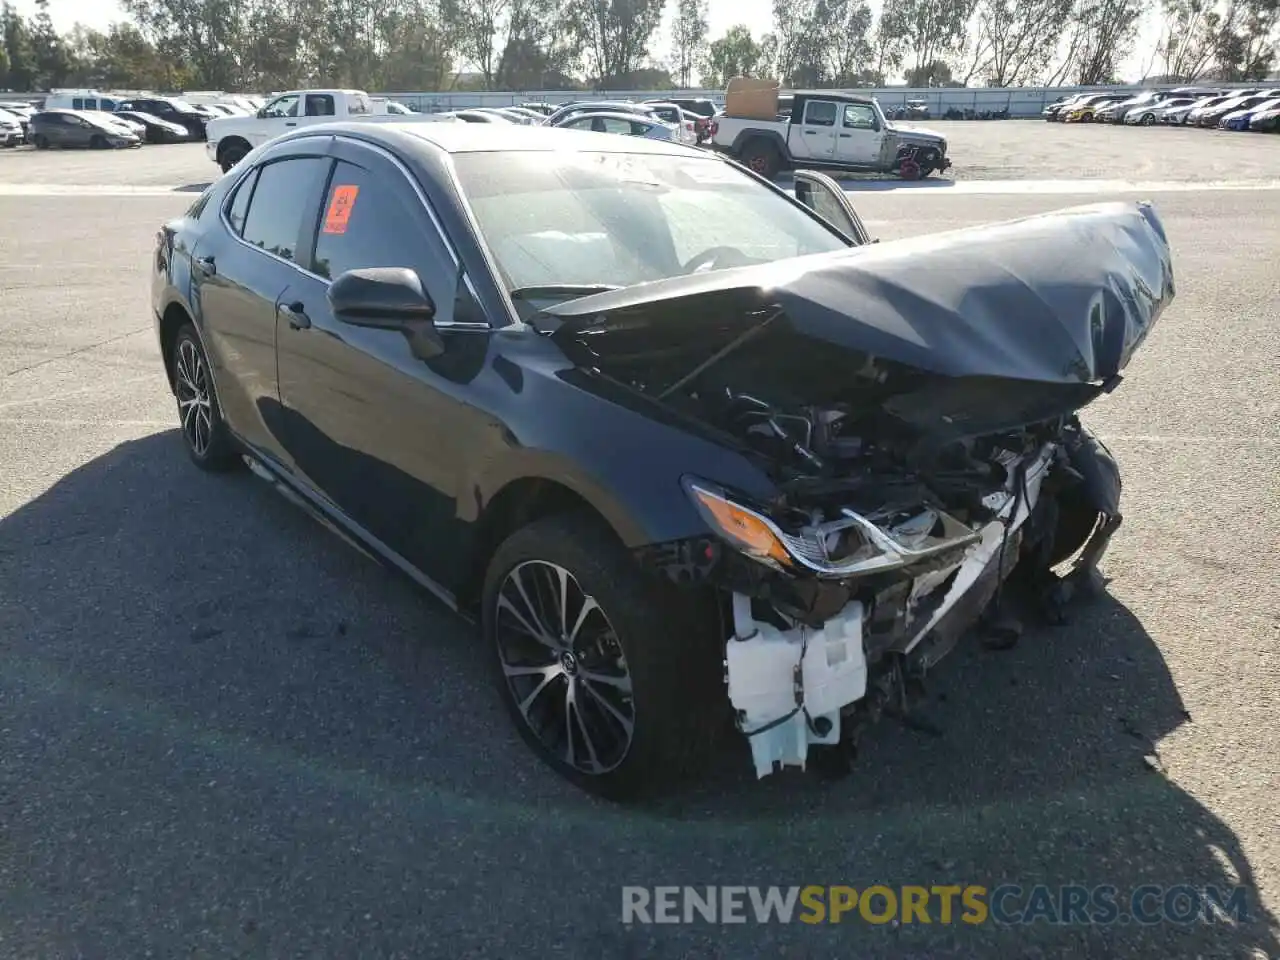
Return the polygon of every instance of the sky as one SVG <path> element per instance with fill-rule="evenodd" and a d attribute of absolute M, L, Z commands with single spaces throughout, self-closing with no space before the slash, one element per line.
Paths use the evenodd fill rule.
<path fill-rule="evenodd" d="M 708 0 L 709 35 L 713 38 L 719 37 L 734 25 L 745 24 L 757 38 L 768 32 L 772 24 L 772 0 Z M 113 0 L 50 0 L 50 13 L 56 28 L 65 32 L 78 22 L 89 27 L 103 29 L 113 21 L 123 19 L 123 13 Z M 1132 54 L 1122 66 L 1121 74 L 1127 79 L 1137 79 L 1144 72 L 1158 38 L 1159 31 L 1153 17 L 1147 17 Z M 666 15 L 659 35 L 655 37 L 650 49 L 654 59 L 661 61 L 670 59 L 670 24 L 676 5 L 675 0 L 668 0 Z M 17 9 L 27 14 L 35 13 L 34 0 L 10 0 Z M 873 11 L 878 12 L 881 4 L 880 0 L 869 0 Z"/>

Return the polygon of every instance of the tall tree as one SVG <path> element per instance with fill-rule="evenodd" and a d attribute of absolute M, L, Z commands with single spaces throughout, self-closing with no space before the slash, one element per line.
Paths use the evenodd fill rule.
<path fill-rule="evenodd" d="M 827 70 L 827 46 L 831 33 L 829 25 L 822 21 L 834 15 L 838 2 L 824 2 L 820 0 L 773 0 L 773 22 L 776 41 L 776 67 L 780 80 L 794 87 L 816 87 L 825 83 Z"/>
<path fill-rule="evenodd" d="M 752 77 L 764 80 L 763 71 L 765 50 L 755 40 L 747 26 L 739 24 L 732 27 L 721 37 L 710 43 L 703 59 L 701 81 L 704 88 L 723 89 L 733 77 Z"/>
<path fill-rule="evenodd" d="M 1174 82 L 1191 82 L 1200 78 L 1212 62 L 1221 26 L 1221 18 L 1209 0 L 1164 0 L 1159 54 L 1165 76 Z"/>
<path fill-rule="evenodd" d="M 1115 82 L 1120 65 L 1130 51 L 1143 11 L 1142 0 L 1078 0 L 1070 19 L 1064 54 L 1055 79 L 1067 78 L 1077 85 L 1090 86 Z"/>
<path fill-rule="evenodd" d="M 937 60 L 945 60 L 957 54 L 964 42 L 967 27 L 974 12 L 975 0 L 885 0 L 879 28 L 880 41 L 890 59 L 895 58 L 909 70 L 919 72 Z"/>
<path fill-rule="evenodd" d="M 1220 79 L 1231 81 L 1262 80 L 1268 75 L 1275 61 L 1277 44 L 1280 40 L 1280 0 L 1229 0 L 1223 17 L 1215 47 L 1215 69 Z"/>
<path fill-rule="evenodd" d="M 581 44 L 587 68 L 593 82 L 599 86 L 606 87 L 639 69 L 648 52 L 648 45 L 660 23 L 665 0 L 573 0 L 567 9 L 569 28 L 575 32 Z"/>
<path fill-rule="evenodd" d="M 814 28 L 826 31 L 825 56 L 825 78 L 837 86 L 856 85 L 864 75 L 872 57 L 871 29 L 873 21 L 872 11 L 866 0 L 818 0 L 814 12 Z"/>
<path fill-rule="evenodd" d="M 1074 7 L 1074 0 L 978 0 L 975 16 L 976 26 L 965 68 L 960 73 L 965 86 L 976 76 L 982 76 L 990 86 L 1007 87 L 1026 85 L 1040 78 L 1052 59 Z"/>
<path fill-rule="evenodd" d="M 54 27 L 49 11 L 49 0 L 36 0 L 36 14 L 30 28 L 30 41 L 37 73 L 37 84 L 43 88 L 52 88 L 64 85 L 71 70 L 71 62 L 65 42 Z"/>
<path fill-rule="evenodd" d="M 29 91 L 34 88 L 38 72 L 31 40 L 31 32 L 26 21 L 7 1 L 0 8 L 0 25 L 2 29 L 7 66 L 3 84 L 6 88 L 21 91 Z"/>
<path fill-rule="evenodd" d="M 672 53 L 676 79 L 681 88 L 691 87 L 693 70 L 707 45 L 708 13 L 707 0 L 677 0 L 676 16 L 673 24 Z"/>

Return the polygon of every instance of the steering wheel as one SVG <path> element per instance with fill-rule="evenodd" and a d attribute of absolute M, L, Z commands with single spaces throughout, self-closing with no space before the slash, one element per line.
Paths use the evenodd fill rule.
<path fill-rule="evenodd" d="M 727 246 L 714 246 L 696 255 L 681 267 L 685 274 L 692 274 L 706 267 L 713 267 L 727 268 L 750 265 L 753 261 L 744 254 L 739 249 Z"/>

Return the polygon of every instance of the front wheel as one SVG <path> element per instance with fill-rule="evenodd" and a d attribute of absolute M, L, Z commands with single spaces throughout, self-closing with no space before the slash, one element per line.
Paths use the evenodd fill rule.
<path fill-rule="evenodd" d="M 50 144 L 47 138 L 44 134 L 36 134 L 33 140 L 34 146 L 39 150 L 45 150 L 49 148 Z"/>
<path fill-rule="evenodd" d="M 551 767 L 584 790 L 615 800 L 629 800 L 658 788 L 686 769 L 700 739 L 695 735 L 699 677 L 706 678 L 705 639 L 691 626 L 697 618 L 681 613 L 689 598 L 668 584 L 648 575 L 592 515 L 575 513 L 550 517 L 516 531 L 497 551 L 489 567 L 483 590 L 482 626 L 486 642 L 494 652 L 495 679 L 506 706 L 524 741 Z"/>

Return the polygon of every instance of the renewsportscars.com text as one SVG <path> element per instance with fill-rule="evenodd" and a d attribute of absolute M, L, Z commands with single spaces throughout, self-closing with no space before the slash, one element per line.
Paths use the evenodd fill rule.
<path fill-rule="evenodd" d="M 731 886 L 623 886 L 621 919 L 624 924 L 737 923 L 791 923 L 824 924 L 845 922 L 919 924 L 1018 925 L 1040 923 L 1067 925 L 1242 923 L 1248 922 L 1248 895 L 1245 887 L 1199 887 L 1183 884 L 1169 886 L 1145 885 L 1123 893 L 1115 886 L 1045 886 L 953 884 L 855 887 L 814 885 L 785 887 Z"/>

